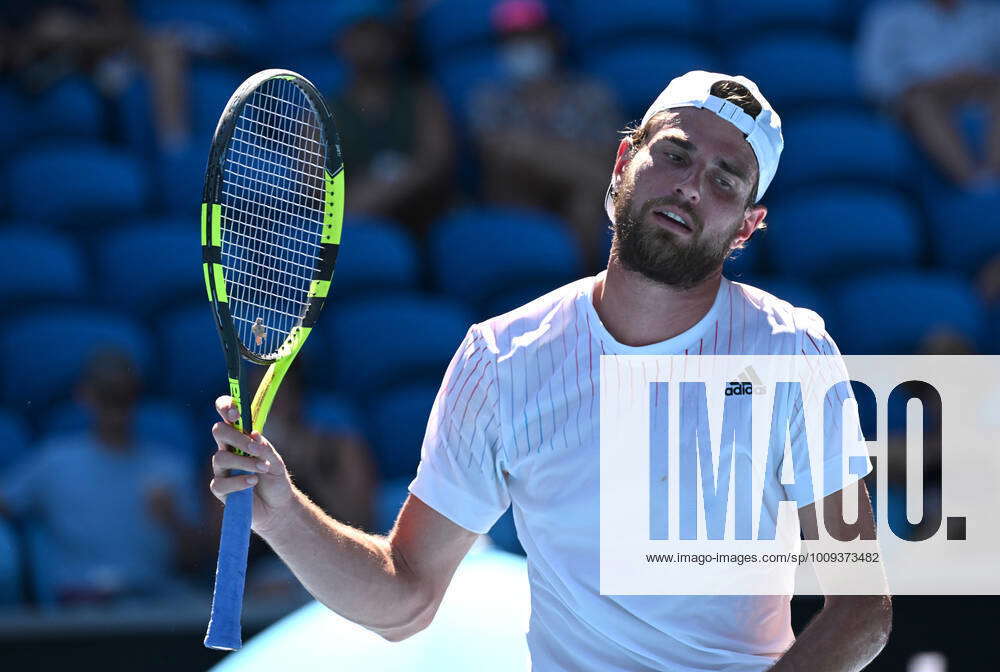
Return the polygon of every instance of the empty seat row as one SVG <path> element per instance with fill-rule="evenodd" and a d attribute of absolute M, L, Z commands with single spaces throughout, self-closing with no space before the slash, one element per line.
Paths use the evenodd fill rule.
<path fill-rule="evenodd" d="M 924 208 L 896 188 L 865 186 L 859 180 L 831 186 L 802 186 L 777 193 L 769 204 L 768 229 L 757 234 L 729 267 L 737 279 L 769 274 L 824 281 L 857 272 L 918 267 L 929 261 L 934 267 L 971 276 L 994 255 L 1000 254 L 1000 229 L 992 224 L 991 213 L 1000 208 L 1000 195 L 970 195 L 942 190 Z M 478 316 L 506 311 L 534 293 L 569 282 L 583 272 L 579 250 L 565 223 L 553 216 L 525 210 L 487 207 L 458 210 L 433 224 L 423 250 L 409 234 L 388 220 L 348 215 L 332 291 L 339 300 L 374 291 L 412 289 L 425 286 L 475 307 Z M 148 318 L 162 308 L 204 296 L 197 220 L 194 211 L 189 218 L 133 218 L 76 238 L 56 229 L 39 229 L 20 219 L 0 228 L 0 296 L 9 310 L 32 301 L 97 300 Z"/>
<path fill-rule="evenodd" d="M 735 34 L 752 34 L 774 29 L 810 29 L 842 33 L 848 31 L 858 13 L 852 3 L 833 0 L 807 0 L 800 2 L 785 0 L 748 0 L 704 2 L 700 0 L 676 0 L 668 3 L 657 0 L 633 0 L 624 12 L 620 6 L 600 0 L 547 0 L 550 19 L 562 30 L 571 49 L 579 54 L 591 50 L 604 50 L 636 39 L 699 38 L 717 41 L 729 40 Z M 421 48 L 435 61 L 453 60 L 466 55 L 470 51 L 493 45 L 496 40 L 491 14 L 493 3 L 464 0 L 440 0 L 429 4 L 417 19 L 417 34 Z"/>
<path fill-rule="evenodd" d="M 0 377 L 3 400 L 13 408 L 38 408 L 69 395 L 87 357 L 102 347 L 118 347 L 132 357 L 152 392 L 191 402 L 208 402 L 218 394 L 225 371 L 211 312 L 204 302 L 158 315 L 144 325 L 126 314 L 81 306 L 8 316 L 0 346 L 19 356 L 10 358 Z M 304 371 L 309 384 L 330 388 L 363 402 L 391 387 L 439 379 L 469 325 L 479 318 L 462 304 L 442 297 L 410 292 L 389 292 L 338 302 L 324 319 L 324 325 L 303 349 Z M 965 279 L 948 273 L 902 270 L 844 276 L 824 285 L 812 285 L 798 277 L 764 278 L 760 285 L 797 303 L 820 310 L 846 353 L 906 353 L 937 327 L 949 327 L 983 348 L 988 347 L 989 326 L 986 308 Z"/>

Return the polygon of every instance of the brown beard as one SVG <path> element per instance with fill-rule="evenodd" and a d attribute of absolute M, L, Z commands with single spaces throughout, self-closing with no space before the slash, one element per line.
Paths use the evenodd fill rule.
<path fill-rule="evenodd" d="M 686 237 L 646 222 L 647 214 L 657 207 L 672 205 L 686 213 L 690 212 L 682 205 L 663 199 L 645 204 L 638 218 L 633 216 L 633 198 L 634 184 L 626 174 L 619 188 L 612 191 L 615 217 L 611 255 L 617 258 L 625 269 L 636 272 L 657 283 L 683 290 L 691 289 L 719 270 L 732 250 L 732 243 L 738 234 L 741 219 L 720 236 L 704 234 L 704 228 L 692 214 L 687 218 L 692 224 L 693 231 Z"/>

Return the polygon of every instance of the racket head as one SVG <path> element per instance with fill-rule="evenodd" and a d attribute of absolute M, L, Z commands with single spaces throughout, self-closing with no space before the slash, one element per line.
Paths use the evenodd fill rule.
<path fill-rule="evenodd" d="M 288 70 L 266 70 L 249 77 L 231 97 L 217 125 L 208 160 L 201 218 L 204 280 L 225 352 L 231 395 L 241 415 L 235 427 L 262 430 L 271 402 L 285 372 L 314 325 L 328 293 L 340 241 L 343 211 L 344 179 L 341 152 L 335 125 L 322 97 L 308 80 Z M 252 513 L 252 491 L 243 489 L 226 496 L 210 622 L 204 642 L 206 647 L 232 651 L 241 647 L 240 623 Z M 270 365 L 251 407 L 241 403 L 245 361 Z"/>
<path fill-rule="evenodd" d="M 208 159 L 202 207 L 203 273 L 232 378 L 239 380 L 238 359 L 265 365 L 295 354 L 315 323 L 327 296 L 340 242 L 344 202 L 344 179 L 342 153 L 334 120 L 317 88 L 305 78 L 290 70 L 272 69 L 253 74 L 231 96 L 217 126 Z"/>

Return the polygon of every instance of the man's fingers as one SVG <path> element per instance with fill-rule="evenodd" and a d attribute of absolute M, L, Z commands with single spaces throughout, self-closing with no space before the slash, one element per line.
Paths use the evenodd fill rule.
<path fill-rule="evenodd" d="M 252 455 L 259 455 L 265 447 L 259 440 L 255 441 L 226 423 L 215 423 L 212 429 L 212 433 L 215 440 L 220 449 L 228 447 L 237 449 Z"/>
<path fill-rule="evenodd" d="M 239 419 L 239 412 L 235 405 L 231 396 L 224 395 L 217 398 L 215 402 L 216 409 L 222 419 L 227 422 L 234 422 Z"/>
<path fill-rule="evenodd" d="M 220 477 L 218 476 L 211 481 L 210 486 L 211 492 L 220 499 L 231 493 L 252 487 L 257 483 L 258 477 L 252 474 L 227 477 Z"/>
<path fill-rule="evenodd" d="M 268 473 L 271 464 L 270 462 L 253 457 L 237 455 L 227 450 L 220 450 L 215 453 L 212 460 L 213 472 L 216 476 L 224 475 L 228 469 L 238 469 L 250 472 Z"/>

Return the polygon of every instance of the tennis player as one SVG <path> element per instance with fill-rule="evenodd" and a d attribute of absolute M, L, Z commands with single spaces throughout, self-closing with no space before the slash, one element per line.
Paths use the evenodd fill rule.
<path fill-rule="evenodd" d="M 783 143 L 778 116 L 750 79 L 694 70 L 671 81 L 645 114 L 640 127 L 620 142 L 605 203 L 615 234 L 607 270 L 564 286 L 511 312 L 472 326 L 447 370 L 428 423 L 419 470 L 395 526 L 387 538 L 366 534 L 330 518 L 295 489 L 274 446 L 257 433 L 250 440 L 225 423 L 216 423 L 213 492 L 218 497 L 255 485 L 253 525 L 315 597 L 333 610 L 395 642 L 429 625 L 455 570 L 479 534 L 485 533 L 510 505 L 527 556 L 532 599 L 528 644 L 535 670 L 670 670 L 675 671 L 860 670 L 880 652 L 888 636 L 892 610 L 887 596 L 827 596 L 823 609 L 796 639 L 791 629 L 788 596 L 604 596 L 599 593 L 599 357 L 603 354 L 840 354 L 817 314 L 721 276 L 723 260 L 761 228 L 767 209 L 759 202 L 775 174 Z M 230 397 L 220 397 L 216 408 L 228 423 L 236 416 Z M 873 531 L 871 508 L 865 493 L 859 517 L 866 532 Z M 821 491 L 829 507 L 839 507 L 839 494 Z M 233 467 L 260 473 L 252 476 L 225 476 Z M 252 457 L 238 457 L 225 446 L 244 448 Z M 816 505 L 805 502 L 799 517 Z"/>

